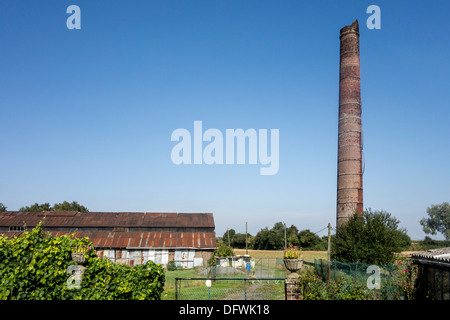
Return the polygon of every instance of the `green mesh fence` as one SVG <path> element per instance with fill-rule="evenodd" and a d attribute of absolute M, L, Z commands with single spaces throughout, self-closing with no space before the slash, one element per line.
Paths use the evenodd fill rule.
<path fill-rule="evenodd" d="M 245 278 L 249 277 L 264 278 L 285 278 L 288 273 L 284 266 L 283 258 L 266 257 L 262 258 L 236 257 L 221 257 L 216 259 L 215 265 L 210 268 L 210 272 L 207 274 L 213 277 L 230 277 L 228 276 Z"/>
<path fill-rule="evenodd" d="M 388 265 L 376 265 L 356 262 L 354 263 L 344 263 L 334 260 L 330 261 L 330 263 L 324 259 L 314 259 L 314 267 L 319 277 L 336 281 L 342 280 L 359 284 L 360 285 L 369 288 L 371 284 L 374 285 L 374 275 L 379 275 L 378 279 L 379 287 L 376 287 L 379 299 L 386 300 L 396 300 L 401 295 L 397 282 L 396 284 L 395 266 L 394 264 Z"/>
<path fill-rule="evenodd" d="M 175 278 L 176 283 L 175 300 L 285 300 L 285 291 L 284 278 L 197 278 Z"/>

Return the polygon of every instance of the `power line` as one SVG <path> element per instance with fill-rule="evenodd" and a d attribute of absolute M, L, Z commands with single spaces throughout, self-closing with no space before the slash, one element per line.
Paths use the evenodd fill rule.
<path fill-rule="evenodd" d="M 327 226 L 322 229 L 316 232 L 312 232 L 312 233 L 317 235 L 319 233 L 323 231 L 329 227 Z M 330 229 L 334 231 L 336 231 L 336 228 L 331 226 Z"/>
<path fill-rule="evenodd" d="M 326 226 L 326 227 L 316 232 L 312 232 L 315 234 L 319 234 L 318 233 L 328 228 L 328 226 Z"/>

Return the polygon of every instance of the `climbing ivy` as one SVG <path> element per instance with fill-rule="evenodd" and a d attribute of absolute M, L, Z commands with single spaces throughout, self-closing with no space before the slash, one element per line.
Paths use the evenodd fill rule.
<path fill-rule="evenodd" d="M 0 299 L 38 300 L 43 299 L 92 299 L 96 300 L 111 299 L 159 299 L 163 290 L 165 279 L 165 275 L 161 266 L 149 261 L 145 264 L 132 267 L 113 263 L 107 259 L 98 258 L 88 238 L 78 239 L 71 235 L 54 237 L 43 231 L 41 223 L 31 231 L 24 232 L 21 236 L 10 239 L 0 236 Z M 85 253 L 86 263 L 82 281 L 78 287 L 70 286 L 70 277 L 74 275 L 69 271 L 69 266 L 77 264 L 72 260 L 71 253 L 80 247 L 89 248 Z"/>

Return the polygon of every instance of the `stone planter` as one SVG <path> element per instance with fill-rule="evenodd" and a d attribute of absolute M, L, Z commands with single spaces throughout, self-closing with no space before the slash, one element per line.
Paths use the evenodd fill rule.
<path fill-rule="evenodd" d="M 70 255 L 72 255 L 72 260 L 75 262 L 79 265 L 83 265 L 85 262 L 85 253 L 83 252 L 74 252 Z"/>
<path fill-rule="evenodd" d="M 291 273 L 287 276 L 291 278 L 296 278 L 299 276 L 296 272 L 300 270 L 302 268 L 303 260 L 301 259 L 284 259 L 284 264 L 287 270 Z"/>

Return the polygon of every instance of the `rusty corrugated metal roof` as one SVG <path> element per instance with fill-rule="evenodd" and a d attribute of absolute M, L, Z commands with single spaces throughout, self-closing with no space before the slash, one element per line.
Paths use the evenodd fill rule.
<path fill-rule="evenodd" d="M 0 212 L 0 227 L 21 227 L 26 225 L 29 230 L 43 220 L 44 231 L 56 236 L 74 234 L 78 238 L 88 237 L 96 248 L 197 248 L 204 249 L 217 247 L 214 229 L 214 219 L 212 213 L 158 213 L 136 212 L 88 212 L 84 213 L 76 212 L 24 212 L 11 211 L 7 212 Z M 22 231 L 0 231 L 0 233 L 10 238 L 22 234 Z M 167 228 L 189 228 L 188 232 L 182 232 L 167 230 Z M 102 228 L 100 227 L 118 228 L 107 231 L 89 230 L 89 228 Z M 133 228 L 152 228 L 151 231 L 133 231 Z M 57 231 L 58 227 L 67 228 L 72 231 Z M 197 228 L 211 228 L 211 231 L 206 230 L 191 231 Z M 77 228 L 85 228 L 82 232 Z M 154 228 L 162 230 L 154 231 Z"/>
<path fill-rule="evenodd" d="M 68 235 L 73 233 L 76 238 L 81 238 L 88 237 L 96 249 L 103 248 L 164 248 L 168 249 L 173 248 L 186 248 L 209 249 L 217 247 L 215 235 L 215 232 L 172 232 L 168 231 L 158 232 L 138 232 L 134 231 L 128 232 L 102 231 L 70 232 L 54 231 L 56 232 L 44 231 L 54 236 Z M 11 238 L 15 236 L 19 236 L 24 232 L 18 231 L 0 231 L 0 234 Z"/>
<path fill-rule="evenodd" d="M 167 228 L 171 227 L 184 228 L 188 227 L 193 228 L 215 228 L 214 219 L 212 213 L 172 213 L 126 212 L 75 212 L 71 211 L 61 212 L 27 212 L 10 211 L 6 212 L 0 212 L 0 226 L 22 226 L 25 224 L 30 227 L 35 226 L 41 221 L 43 221 L 43 225 L 49 227 L 144 227 Z"/>

